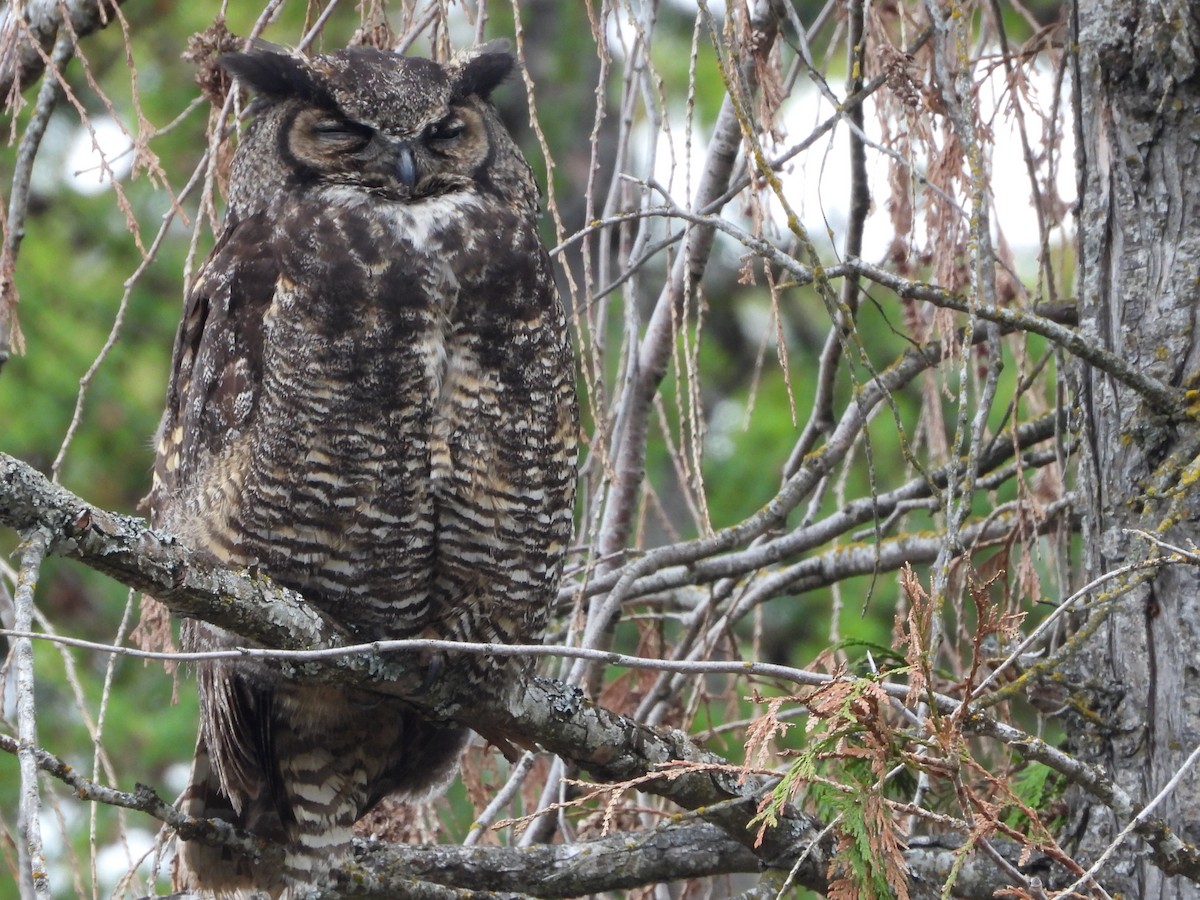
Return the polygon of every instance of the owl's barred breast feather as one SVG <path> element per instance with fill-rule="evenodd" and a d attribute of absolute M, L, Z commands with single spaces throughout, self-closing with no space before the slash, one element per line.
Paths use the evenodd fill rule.
<path fill-rule="evenodd" d="M 574 371 L 566 320 L 537 231 L 537 192 L 527 166 L 487 99 L 514 62 L 487 47 L 462 61 L 446 65 L 359 48 L 309 60 L 261 51 L 228 57 L 227 67 L 258 94 L 256 118 L 234 157 L 226 228 L 188 295 L 176 344 L 151 500 L 155 522 L 226 564 L 254 566 L 303 593 L 356 639 L 435 637 L 476 641 L 531 642 L 542 636 L 571 532 L 576 453 Z M 454 723 L 427 723 L 402 701 L 361 690 L 293 683 L 260 663 L 220 661 L 200 665 L 201 726 L 186 810 L 200 816 L 221 816 L 286 847 L 285 865 L 275 870 L 185 842 L 176 865 L 178 886 L 216 896 L 286 896 L 296 884 L 314 884 L 348 852 L 351 825 L 389 792 L 420 798 L 452 775 L 466 732 Z M 437 670 L 472 691 L 508 692 L 529 666 L 511 659 L 450 655 Z M 235 646 L 245 641 L 204 623 L 188 622 L 184 640 L 193 648 Z"/>

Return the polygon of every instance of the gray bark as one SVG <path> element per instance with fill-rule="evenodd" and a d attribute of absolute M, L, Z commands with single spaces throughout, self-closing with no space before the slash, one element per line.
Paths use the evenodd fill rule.
<path fill-rule="evenodd" d="M 108 26 L 115 18 L 114 8 L 125 0 L 71 0 L 60 5 L 53 2 L 6 4 L 7 8 L 0 12 L 0 97 L 7 98 L 14 89 L 22 91 L 39 79 L 45 68 L 44 54 L 48 54 L 61 28 L 63 10 L 69 18 L 71 33 L 81 38 Z"/>
<path fill-rule="evenodd" d="M 1195 340 L 1200 249 L 1200 186 L 1194 176 L 1200 165 L 1200 90 L 1196 51 L 1200 33 L 1194 4 L 1181 0 L 1111 0 L 1076 4 L 1077 127 L 1080 199 L 1079 284 L 1080 323 L 1083 336 L 1126 359 L 1132 366 L 1172 386 L 1193 387 L 1199 348 Z M 1093 596 L 1088 626 L 1096 626 L 1075 662 L 1073 705 L 1084 713 L 1067 723 L 1076 755 L 1107 769 L 1119 785 L 1144 803 L 1156 797 L 1200 741 L 1200 576 L 1194 568 L 1168 567 L 1119 596 Z M 1081 496 L 1084 502 L 1084 577 L 1088 579 L 1148 555 L 1151 543 L 1126 531 L 1138 528 L 1186 548 L 1195 539 L 1200 500 L 1193 489 L 1197 436 L 1194 420 L 1171 421 L 1150 411 L 1139 395 L 1097 369 L 1079 371 L 1085 448 Z M 1200 886 L 1150 865 L 1140 841 L 1127 839 L 1098 878 L 1109 893 L 1144 898 L 1200 897 Z M 1200 773 L 1191 770 L 1154 811 L 1187 843 L 1200 841 Z M 1081 861 L 1096 859 L 1120 830 L 1111 811 L 1075 796 L 1073 825 Z"/>

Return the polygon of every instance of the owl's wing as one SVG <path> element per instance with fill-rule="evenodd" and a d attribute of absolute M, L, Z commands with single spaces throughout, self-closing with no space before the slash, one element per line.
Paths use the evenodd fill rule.
<path fill-rule="evenodd" d="M 175 343 L 166 408 L 158 435 L 153 487 L 150 497 L 151 516 L 156 525 L 170 525 L 173 518 L 183 513 L 181 499 L 207 463 L 218 456 L 255 414 L 257 403 L 256 388 L 261 382 L 263 319 L 272 301 L 279 268 L 270 244 L 271 230 L 267 214 L 260 213 L 228 223 L 187 297 Z"/>
<path fill-rule="evenodd" d="M 576 411 L 573 364 L 564 312 L 555 289 L 549 261 L 533 230 L 525 229 L 522 251 L 493 262 L 487 272 L 486 289 L 476 293 L 485 302 L 463 303 L 463 317 L 447 345 L 448 365 L 438 404 L 432 464 L 437 510 L 438 564 L 434 591 L 449 615 L 448 631 L 457 639 L 514 643 L 542 635 L 571 531 L 576 457 L 575 453 Z M 522 234 L 516 226 L 512 230 L 514 244 Z M 479 656 L 485 668 L 495 662 Z"/>
<path fill-rule="evenodd" d="M 188 294 L 174 348 L 166 411 L 160 426 L 150 504 L 153 522 L 187 536 L 189 520 L 204 514 L 203 486 L 207 483 L 208 468 L 219 460 L 256 414 L 263 361 L 263 320 L 273 301 L 279 270 L 267 215 L 260 213 L 228 224 Z M 212 769 L 237 808 L 264 789 L 274 794 L 279 777 L 272 763 L 269 728 L 271 692 L 218 663 L 200 665 L 198 675 L 208 707 L 199 749 L 211 758 Z M 187 622 L 183 633 L 187 649 L 212 649 L 235 642 L 231 636 L 202 622 Z M 192 548 L 228 563 L 220 546 L 203 545 Z M 214 792 L 216 785 L 200 786 Z"/>

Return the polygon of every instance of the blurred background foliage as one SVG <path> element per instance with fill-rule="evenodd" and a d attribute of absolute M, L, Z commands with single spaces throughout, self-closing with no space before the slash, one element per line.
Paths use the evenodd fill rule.
<path fill-rule="evenodd" d="M 91 142 L 76 110 L 64 103 L 52 123 L 36 165 L 30 211 L 16 275 L 27 353 L 10 359 L 0 374 L 0 449 L 50 473 L 74 416 L 81 383 L 111 331 L 129 278 L 144 260 L 110 186 L 80 168 Z M 812 386 L 803 374 L 814 367 L 828 319 L 821 301 L 807 288 L 783 291 L 789 376 L 785 377 L 770 334 L 771 300 L 765 285 L 743 283 L 739 249 L 731 244 L 716 252 L 707 272 L 699 359 L 709 430 L 703 475 L 713 527 L 734 524 L 761 507 L 779 489 L 779 461 L 786 459 L 812 403 Z M 74 435 L 57 476 L 66 487 L 103 508 L 134 514 L 148 489 L 153 437 L 163 400 L 197 207 L 195 194 L 180 203 L 189 221 L 175 219 L 144 275 L 132 283 L 117 340 L 87 388 Z M 89 73 L 108 99 L 98 96 L 77 60 L 66 71 L 72 92 L 97 127 L 113 112 L 136 134 L 135 94 L 148 127 L 163 130 L 147 141 L 166 179 L 166 187 L 140 172 L 119 182 L 147 246 L 206 148 L 209 104 L 196 101 L 195 67 L 181 58 L 191 36 L 213 25 L 217 3 L 130 0 L 121 8 L 129 30 L 112 27 L 84 41 Z M 143 781 L 171 796 L 191 755 L 196 717 L 194 691 L 151 665 L 37 644 L 40 744 L 90 773 L 94 743 L 79 714 L 80 702 L 97 717 L 106 668 L 114 666 L 113 686 L 104 701 L 103 745 L 122 789 Z M 524 47 L 547 145 L 554 160 L 554 194 L 566 233 L 558 236 L 547 216 L 546 239 L 550 247 L 582 226 L 599 62 L 584 2 L 519 2 Z M 105 642 L 136 620 L 136 601 L 125 588 L 79 565 L 53 560 L 45 566 L 37 597 L 40 612 L 63 633 Z M 776 601 L 763 610 L 757 642 L 761 659 L 804 666 L 829 647 L 830 591 Z M 654 56 L 671 116 L 682 122 L 690 70 L 696 7 L 675 1 L 659 7 Z M 891 575 L 844 582 L 840 634 L 850 640 L 889 646 L 895 608 L 896 582 Z M 911 477 L 891 414 L 884 412 L 871 429 L 871 466 L 855 468 L 846 496 L 883 491 Z M 873 288 L 858 328 L 874 366 L 882 368 L 907 347 L 896 299 Z M 648 473 L 667 515 L 646 514 L 646 529 L 677 539 L 694 534 L 671 491 L 679 484 L 669 445 L 656 434 L 648 452 Z M 699 134 L 711 129 L 725 91 L 708 38 L 696 42 L 694 117 Z M 65 797 L 59 807 L 71 833 L 86 839 L 88 816 L 98 816 L 99 844 L 115 846 L 130 825 L 149 841 L 151 822 L 82 806 Z M 543 183 L 547 162 L 528 123 L 523 89 L 514 83 L 498 99 Z M 320 11 L 317 4 L 285 3 L 264 38 L 293 45 Z M 60 890 L 91 895 L 87 845 L 60 849 L 59 864 L 75 869 L 75 877 L 53 873 Z M 354 7 L 346 3 L 329 21 L 314 49 L 341 47 L 361 24 Z M 4 829 L 15 828 L 17 760 L 0 753 L 0 807 Z M 14 833 L 0 832 L 0 900 L 16 898 Z M 10 141 L 0 152 L 0 183 L 11 183 L 16 143 L 30 112 L 28 105 L 10 125 Z M 245 36 L 260 13 L 259 4 L 232 3 L 223 10 L 232 33 Z M 916 429 L 922 399 L 916 387 L 896 396 L 896 412 L 908 435 Z M 513 6 L 490 6 L 487 37 L 514 37 Z M 461 837 L 472 817 L 460 785 L 450 794 L 452 837 Z M 819 42 L 811 50 L 836 83 L 845 77 L 842 52 Z M 812 22 L 825 5 L 823 0 L 800 0 L 795 5 L 801 21 Z M 1058 1 L 1025 3 L 1047 23 L 1059 15 Z M 1031 33 L 1029 22 L 1013 13 L 1009 38 L 1019 41 Z M 664 409 L 675 410 L 677 383 L 670 375 L 661 392 Z M 636 626 L 626 625 L 621 649 L 636 650 L 640 639 Z M 398 33 L 412 10 L 399 5 L 387 15 Z M 11 560 L 16 537 L 0 533 L 0 554 Z M 719 728 L 729 710 L 705 709 L 708 724 Z M 469 45 L 473 32 L 465 23 L 450 43 Z M 192 259 L 201 260 L 212 239 L 204 230 Z M 837 390 L 846 398 L 856 385 L 844 373 Z M 725 733 L 713 740 L 740 745 L 741 735 Z M 840 501 L 834 490 L 823 501 L 828 510 Z M 578 258 L 569 252 L 563 257 L 578 275 Z M 1019 379 L 1021 366 L 1010 366 L 1004 378 Z M 641 292 L 650 299 L 658 292 L 654 283 Z M 619 320 L 608 339 L 620 343 Z"/>

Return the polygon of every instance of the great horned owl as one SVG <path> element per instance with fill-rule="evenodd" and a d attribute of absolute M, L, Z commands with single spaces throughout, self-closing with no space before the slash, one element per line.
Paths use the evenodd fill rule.
<path fill-rule="evenodd" d="M 222 57 L 221 65 L 257 95 L 255 115 L 233 158 L 225 229 L 188 294 L 176 343 L 151 497 L 154 522 L 224 563 L 258 568 L 315 602 L 355 640 L 427 636 L 474 641 L 526 642 L 541 639 L 571 531 L 577 431 L 573 368 L 565 317 L 537 231 L 538 193 L 529 168 L 488 99 L 515 64 L 510 53 L 490 45 L 447 65 L 360 47 L 308 59 L 263 49 Z M 401 701 L 365 691 L 291 682 L 265 666 L 241 661 L 200 664 L 201 723 L 186 812 L 224 818 L 287 847 L 284 868 L 273 869 L 194 844 L 180 845 L 177 886 L 219 895 L 288 893 L 289 885 L 313 882 L 348 852 L 351 825 L 387 794 L 425 795 L 450 779 L 465 738 L 464 728 L 425 722 Z M 481 657 L 448 657 L 439 677 L 460 678 L 466 688 L 511 685 L 523 666 Z M 184 642 L 197 650 L 246 643 L 204 623 L 188 622 Z"/>

